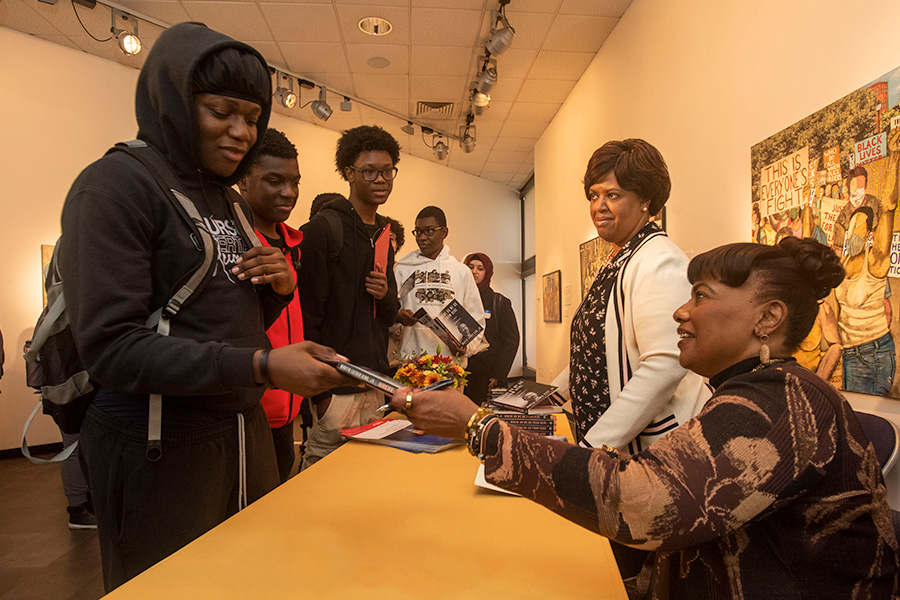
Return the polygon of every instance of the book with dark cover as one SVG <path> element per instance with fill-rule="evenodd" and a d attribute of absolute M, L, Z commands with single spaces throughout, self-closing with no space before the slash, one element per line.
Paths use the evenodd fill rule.
<path fill-rule="evenodd" d="M 432 318 L 423 307 L 414 313 L 414 317 L 422 324 L 429 328 L 443 343 L 449 346 L 451 338 L 460 346 L 465 346 L 475 338 L 484 329 L 478 322 L 457 300 L 453 299 L 446 305 L 436 317 Z"/>
<path fill-rule="evenodd" d="M 506 409 L 516 411 L 525 412 L 529 409 L 538 405 L 556 391 L 557 387 L 526 380 L 520 380 L 509 387 L 505 393 L 491 400 L 490 403 L 500 408 L 501 410 Z"/>
<path fill-rule="evenodd" d="M 340 372 L 360 381 L 365 384 L 390 396 L 403 385 L 394 379 L 371 369 L 343 361 L 328 358 L 320 356 L 316 356 L 317 359 L 330 365 Z"/>

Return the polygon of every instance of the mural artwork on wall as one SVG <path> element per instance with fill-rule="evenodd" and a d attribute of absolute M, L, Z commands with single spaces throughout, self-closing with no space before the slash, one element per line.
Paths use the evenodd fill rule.
<path fill-rule="evenodd" d="M 561 323 L 561 297 L 560 293 L 561 285 L 561 271 L 557 270 L 543 276 L 543 321 Z"/>
<path fill-rule="evenodd" d="M 900 155 L 900 67 L 757 144 L 751 148 L 752 201 L 751 212 L 751 241 L 770 245 L 786 236 L 811 237 L 835 250 L 847 272 L 846 280 L 822 303 L 815 326 L 796 354 L 797 360 L 840 388 L 855 392 L 900 397 L 895 346 L 900 339 L 900 233 L 896 220 Z"/>

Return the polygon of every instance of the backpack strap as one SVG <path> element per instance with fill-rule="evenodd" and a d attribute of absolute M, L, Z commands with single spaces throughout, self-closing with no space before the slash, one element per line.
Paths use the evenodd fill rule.
<path fill-rule="evenodd" d="M 342 249 L 343 243 L 343 224 L 340 215 L 336 210 L 330 209 L 327 206 L 319 212 L 328 223 L 332 234 L 332 242 L 329 256 L 333 259 L 337 259 Z"/>
<path fill-rule="evenodd" d="M 24 456 L 30 461 L 35 464 L 47 464 L 65 461 L 71 455 L 78 445 L 78 441 L 76 441 L 65 448 L 53 457 L 49 459 L 34 458 L 31 454 L 26 441 L 26 434 L 33 420 L 43 405 L 42 399 L 39 398 L 36 406 L 26 421 L 23 431 L 21 451 Z"/>
<path fill-rule="evenodd" d="M 147 322 L 148 327 L 155 327 L 158 334 L 165 336 L 169 335 L 171 318 L 175 317 L 191 296 L 208 280 L 215 257 L 215 245 L 193 201 L 180 190 L 180 182 L 167 164 L 154 149 L 141 140 L 134 140 L 118 144 L 109 151 L 119 150 L 126 153 L 142 163 L 191 228 L 194 233 L 200 236 L 204 252 L 204 257 L 202 262 L 189 279 L 170 299 L 167 304 L 150 315 Z M 161 458 L 161 428 L 162 394 L 150 394 L 149 401 L 147 459 L 154 462 Z"/>

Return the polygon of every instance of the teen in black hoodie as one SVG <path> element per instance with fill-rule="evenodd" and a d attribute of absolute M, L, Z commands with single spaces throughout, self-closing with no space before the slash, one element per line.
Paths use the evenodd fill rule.
<path fill-rule="evenodd" d="M 93 496 L 98 522 L 106 590 L 110 591 L 235 513 L 242 503 L 258 499 L 279 483 L 268 423 L 259 401 L 265 384 L 274 384 L 307 396 L 345 381 L 332 369 L 312 358 L 312 353 L 334 354 L 328 349 L 306 342 L 270 352 L 268 374 L 259 360 L 270 346 L 264 332 L 294 294 L 294 282 L 282 253 L 253 248 L 242 238 L 226 206 L 234 200 L 225 191 L 248 170 L 271 111 L 271 86 L 267 64 L 256 50 L 196 23 L 184 23 L 163 32 L 148 57 L 138 81 L 136 99 L 138 137 L 164 156 L 198 210 L 217 247 L 212 274 L 172 321 L 171 335 L 162 337 L 144 323 L 198 267 L 203 255 L 196 236 L 142 165 L 122 152 L 111 153 L 85 169 L 74 183 L 63 209 L 60 263 L 71 322 L 80 355 L 98 389 L 81 429 L 81 459 Z M 148 397 L 150 393 L 163 394 L 162 457 L 156 462 L 147 459 Z"/>

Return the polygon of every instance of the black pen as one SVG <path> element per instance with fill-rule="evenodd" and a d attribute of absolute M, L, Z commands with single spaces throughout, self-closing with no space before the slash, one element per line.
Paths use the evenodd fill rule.
<path fill-rule="evenodd" d="M 448 378 L 438 381 L 418 391 L 433 391 L 445 388 L 453 384 L 453 380 Z M 376 409 L 376 412 L 385 412 L 393 408 L 392 404 L 388 403 Z"/>

